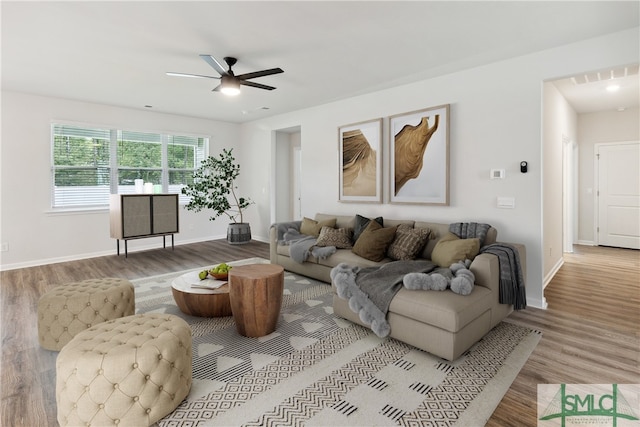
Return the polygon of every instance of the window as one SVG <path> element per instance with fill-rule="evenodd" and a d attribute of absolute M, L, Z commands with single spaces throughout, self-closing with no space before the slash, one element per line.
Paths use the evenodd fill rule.
<path fill-rule="evenodd" d="M 82 127 L 60 124 L 52 124 L 52 179 L 53 183 L 52 204 L 53 208 L 94 207 L 109 206 L 109 194 L 124 194 L 135 193 L 135 180 L 139 179 L 162 186 L 162 193 L 179 194 L 180 203 L 188 203 L 188 197 L 181 194 L 181 187 L 193 181 L 193 173 L 205 156 L 209 138 L 178 135 L 138 132 L 110 129 Z"/>

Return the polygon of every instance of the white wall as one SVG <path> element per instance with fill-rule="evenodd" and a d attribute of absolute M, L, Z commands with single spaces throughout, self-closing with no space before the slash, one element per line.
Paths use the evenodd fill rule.
<path fill-rule="evenodd" d="M 543 284 L 544 272 L 548 270 L 543 234 L 547 226 L 557 231 L 562 224 L 562 203 L 543 212 L 543 194 L 549 187 L 562 184 L 543 180 L 544 165 L 542 128 L 543 82 L 585 71 L 638 62 L 639 33 L 638 28 L 631 30 L 452 74 L 249 123 L 242 125 L 242 137 L 246 152 L 252 155 L 244 160 L 257 170 L 261 161 L 271 154 L 272 130 L 301 126 L 303 215 L 312 216 L 317 212 L 344 214 L 382 215 L 389 218 L 413 218 L 444 222 L 465 221 L 487 222 L 498 228 L 500 240 L 524 243 L 527 247 L 527 292 L 530 306 L 544 307 Z M 338 198 L 337 128 L 342 125 L 434 106 L 451 104 L 450 131 L 450 207 L 412 205 L 339 203 Z M 270 225 L 268 213 L 257 212 L 251 220 L 254 233 L 266 236 Z M 510 196 L 516 199 L 516 209 L 497 209 L 496 201 L 497 196 Z M 489 180 L 490 168 L 506 168 L 506 180 Z M 388 167 L 384 164 L 384 198 L 388 200 Z M 529 172 L 525 175 L 518 172 L 521 159 L 529 162 Z M 271 178 L 265 170 L 263 175 L 252 181 L 261 186 Z M 383 144 L 388 147 L 388 123 L 385 119 L 383 129 Z M 562 241 L 554 244 L 561 255 Z"/>
<path fill-rule="evenodd" d="M 127 109 L 3 91 L 2 97 L 0 242 L 9 244 L 9 251 L 0 253 L 2 270 L 115 253 L 115 240 L 110 239 L 108 210 L 86 213 L 52 213 L 50 202 L 51 182 L 50 169 L 51 143 L 50 126 L 53 121 L 67 121 L 137 130 L 192 133 L 210 136 L 211 154 L 217 154 L 224 148 L 239 146 L 233 153 L 240 156 L 239 126 L 235 124 L 175 116 L 139 110 Z M 223 218 L 210 222 L 207 214 L 197 214 L 180 209 L 180 233 L 175 236 L 176 244 L 226 237 L 227 222 Z M 129 241 L 129 251 L 162 247 L 162 237 Z"/>
<path fill-rule="evenodd" d="M 234 147 L 243 170 L 238 183 L 244 194 L 257 202 L 246 213 L 255 239 L 267 240 L 273 187 L 271 165 L 276 130 L 299 127 L 301 134 L 303 215 L 312 216 L 317 212 L 344 214 L 382 215 L 391 218 L 416 218 L 443 222 L 464 221 L 488 222 L 498 228 L 500 241 L 521 242 L 527 246 L 527 288 L 529 305 L 545 307 L 542 284 L 545 272 L 550 270 L 543 235 L 548 226 L 557 230 L 562 221 L 561 204 L 554 208 L 542 195 L 550 192 L 549 186 L 562 185 L 542 178 L 546 170 L 543 141 L 543 82 L 586 71 L 639 62 L 639 28 L 626 31 L 427 80 L 245 124 L 241 126 L 226 123 L 4 92 L 2 98 L 1 243 L 9 243 L 9 251 L 0 253 L 2 268 L 114 253 L 114 242 L 109 237 L 107 212 L 76 215 L 48 215 L 50 183 L 49 172 L 50 120 L 67 120 L 148 130 L 203 133 L 211 135 L 213 153 L 224 147 Z M 342 125 L 435 106 L 450 103 L 450 207 L 413 205 L 338 203 L 337 128 Z M 181 233 L 176 236 L 179 243 L 225 236 L 226 222 L 222 219 L 209 224 L 207 216 L 181 211 Z M 497 209 L 497 196 L 510 196 L 516 199 L 515 209 Z M 491 168 L 506 168 L 506 180 L 489 180 Z M 384 197 L 388 200 L 388 166 L 383 167 Z M 529 161 L 529 173 L 521 174 L 518 168 L 521 160 Z M 388 147 L 388 124 L 385 120 L 383 128 L 383 144 Z M 141 246 L 161 244 L 145 239 L 134 243 Z M 561 244 L 553 243 L 561 252 Z"/>
<path fill-rule="evenodd" d="M 561 266 L 563 262 L 563 223 L 562 219 L 563 211 L 563 136 L 575 142 L 577 138 L 577 114 L 553 84 L 548 82 L 544 84 L 543 111 L 543 204 L 543 240 L 542 244 L 543 266 L 543 280 L 545 286 Z"/>
<path fill-rule="evenodd" d="M 580 171 L 579 176 L 579 218 L 578 243 L 595 245 L 595 238 L 594 234 L 595 220 L 594 210 L 597 184 L 595 181 L 594 162 L 595 145 L 599 143 L 634 141 L 640 140 L 640 109 L 626 109 L 624 112 L 609 111 L 578 115 L 578 134 Z"/>

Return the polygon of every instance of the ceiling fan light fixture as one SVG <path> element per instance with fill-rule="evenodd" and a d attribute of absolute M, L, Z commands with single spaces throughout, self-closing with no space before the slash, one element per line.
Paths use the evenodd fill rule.
<path fill-rule="evenodd" d="M 230 96 L 237 96 L 240 92 L 240 83 L 235 79 L 230 76 L 222 76 L 222 80 L 220 90 L 224 94 Z"/>
<path fill-rule="evenodd" d="M 607 92 L 614 93 L 612 92 L 616 92 L 620 89 L 620 85 L 614 83 L 609 85 L 606 88 Z"/>

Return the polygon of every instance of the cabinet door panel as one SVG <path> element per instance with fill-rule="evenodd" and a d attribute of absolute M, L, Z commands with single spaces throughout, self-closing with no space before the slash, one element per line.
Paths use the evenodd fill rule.
<path fill-rule="evenodd" d="M 123 233 L 123 238 L 141 236 L 151 234 L 151 209 L 150 196 L 144 196 L 128 196 L 122 197 Z"/>
<path fill-rule="evenodd" d="M 178 233 L 178 199 L 177 195 L 154 195 L 153 200 L 153 234 L 170 233 Z"/>

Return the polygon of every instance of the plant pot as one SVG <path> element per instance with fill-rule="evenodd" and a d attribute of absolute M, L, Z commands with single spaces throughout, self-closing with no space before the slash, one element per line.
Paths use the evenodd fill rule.
<path fill-rule="evenodd" d="M 228 226 L 227 235 L 227 239 L 228 243 L 233 244 L 243 244 L 247 243 L 251 241 L 251 231 L 249 223 L 230 223 Z"/>

